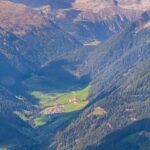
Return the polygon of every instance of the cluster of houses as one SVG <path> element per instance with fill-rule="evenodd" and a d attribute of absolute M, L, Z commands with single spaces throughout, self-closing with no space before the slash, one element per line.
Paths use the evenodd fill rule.
<path fill-rule="evenodd" d="M 58 104 L 54 106 L 49 107 L 44 110 L 43 109 L 43 113 L 49 115 L 50 114 L 54 114 L 61 113 L 65 111 L 65 105 L 70 104 L 77 104 L 77 100 L 74 98 L 70 99 L 69 99 L 67 103 L 62 105 L 60 104 Z"/>
<path fill-rule="evenodd" d="M 77 101 L 74 97 L 73 99 L 69 99 L 68 102 L 70 104 L 77 104 Z"/>
<path fill-rule="evenodd" d="M 54 105 L 56 106 L 49 107 L 44 110 L 43 109 L 43 113 L 48 115 L 49 114 L 53 114 L 60 113 L 64 112 L 64 107 L 66 106 L 62 105 Z"/>

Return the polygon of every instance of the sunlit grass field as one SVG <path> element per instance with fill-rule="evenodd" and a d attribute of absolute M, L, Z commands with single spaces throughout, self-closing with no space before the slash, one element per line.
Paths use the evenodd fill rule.
<path fill-rule="evenodd" d="M 22 112 L 17 112 L 19 111 L 13 112 L 19 117 L 23 120 L 27 122 L 32 121 L 34 127 L 39 127 L 44 125 L 47 123 L 52 121 L 50 115 L 51 114 L 46 114 L 44 113 L 46 109 L 50 110 L 54 107 L 56 107 L 60 105 L 64 108 L 62 112 L 61 113 L 61 118 L 58 119 L 62 121 L 62 123 L 64 119 L 65 121 L 67 117 L 62 115 L 66 113 L 68 114 L 71 113 L 78 111 L 82 109 L 87 105 L 88 101 L 88 97 L 90 89 L 90 86 L 88 86 L 82 89 L 71 91 L 63 93 L 46 92 L 38 91 L 33 91 L 30 93 L 32 97 L 36 99 L 39 111 L 35 113 L 31 113 L 31 112 L 25 110 Z M 75 99 L 75 102 L 73 103 L 69 102 L 70 99 Z"/>
<path fill-rule="evenodd" d="M 66 112 L 70 112 L 78 110 L 83 108 L 87 103 L 87 98 L 89 94 L 90 86 L 88 86 L 85 88 L 80 90 L 68 92 L 69 93 L 45 93 L 38 91 L 34 91 L 30 94 L 34 97 L 38 100 L 39 100 L 39 105 L 40 103 L 42 109 L 43 108 L 49 107 L 55 105 L 63 105 L 65 106 L 65 110 Z M 76 99 L 77 103 L 73 105 L 74 104 L 69 104 L 68 101 L 70 99 Z"/>

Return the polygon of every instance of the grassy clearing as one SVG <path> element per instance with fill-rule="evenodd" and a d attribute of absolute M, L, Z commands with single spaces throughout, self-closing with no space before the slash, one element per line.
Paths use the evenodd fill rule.
<path fill-rule="evenodd" d="M 34 91 L 30 94 L 36 98 L 41 101 L 42 100 L 43 101 L 48 100 L 52 98 L 51 96 L 41 92 L 37 91 Z"/>
<path fill-rule="evenodd" d="M 68 103 L 68 100 L 74 98 L 78 101 L 76 102 L 81 102 L 86 101 L 89 93 L 90 87 L 89 86 L 85 88 L 80 90 L 71 92 L 69 93 L 65 93 L 61 96 L 54 102 L 57 104 L 64 104 Z"/>
<path fill-rule="evenodd" d="M 91 114 L 91 115 L 98 116 L 103 116 L 107 114 L 107 113 L 104 109 L 100 107 L 96 107 Z"/>
<path fill-rule="evenodd" d="M 85 46 L 95 46 L 100 44 L 101 42 L 102 41 L 95 40 L 87 43 L 84 43 Z"/>
<path fill-rule="evenodd" d="M 0 147 L 0 150 L 7 150 L 7 148 L 4 148 Z"/>
<path fill-rule="evenodd" d="M 89 86 L 85 88 L 77 91 L 69 92 L 71 93 L 66 93 L 58 98 L 55 102 L 52 103 L 55 104 L 53 103 L 57 104 L 60 104 L 65 106 L 65 112 L 71 112 L 79 110 L 86 106 L 87 102 L 88 101 L 86 101 L 89 94 L 90 86 Z M 76 101 L 76 103 L 68 103 L 69 99 L 75 99 Z"/>
<path fill-rule="evenodd" d="M 79 102 L 81 103 L 71 104 L 67 104 L 65 107 L 65 112 L 69 112 L 67 113 L 80 110 L 84 107 L 86 106 L 87 102 Z"/>
<path fill-rule="evenodd" d="M 21 119 L 26 122 L 27 120 L 28 122 L 28 118 L 22 113 L 17 111 L 13 113 L 15 114 Z"/>
<path fill-rule="evenodd" d="M 39 104 L 41 105 L 41 108 L 44 108 L 56 105 L 64 105 L 65 107 L 66 112 L 70 112 L 78 110 L 84 107 L 87 103 L 85 102 L 87 99 L 89 93 L 90 87 L 91 86 L 89 86 L 85 88 L 80 90 L 74 91 L 67 93 L 45 93 L 37 91 L 35 91 L 31 93 L 32 96 L 39 100 Z M 68 104 L 68 100 L 71 99 L 76 99 L 77 103 L 77 105 L 73 104 Z"/>
<path fill-rule="evenodd" d="M 35 91 L 31 92 L 31 95 L 35 98 L 36 98 L 39 105 L 39 109 L 36 113 L 32 113 L 29 111 L 25 110 L 22 112 L 15 112 L 15 114 L 19 116 L 22 120 L 30 122 L 32 122 L 35 127 L 39 127 L 44 125 L 47 123 L 52 121 L 50 116 L 51 114 L 60 113 L 60 114 L 65 113 L 71 113 L 80 110 L 87 105 L 88 101 L 87 102 L 87 98 L 89 94 L 90 86 L 87 87 L 83 89 L 69 92 L 65 93 L 59 93 L 47 92 Z M 67 119 L 63 119 L 63 116 L 62 115 L 59 119 L 58 117 L 58 122 L 62 121 L 63 120 L 65 121 Z M 73 99 L 75 101 L 71 102 L 73 101 L 69 101 Z"/>
<path fill-rule="evenodd" d="M 34 119 L 34 125 L 37 127 L 41 126 L 45 124 L 49 121 L 50 121 L 50 118 L 46 115 L 42 115 Z"/>
<path fill-rule="evenodd" d="M 38 100 L 39 100 L 39 104 L 40 104 L 42 108 L 45 107 L 49 106 L 50 103 L 55 99 L 61 95 L 58 93 L 45 93 L 38 91 L 33 91 L 31 94 L 32 96 Z"/>

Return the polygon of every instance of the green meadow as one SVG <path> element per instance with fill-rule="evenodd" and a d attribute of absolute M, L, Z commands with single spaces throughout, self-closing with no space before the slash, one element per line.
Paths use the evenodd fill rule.
<path fill-rule="evenodd" d="M 34 91 L 30 94 L 39 101 L 39 106 L 40 104 L 41 108 L 44 108 L 49 107 L 55 105 L 64 105 L 65 109 L 66 112 L 70 112 L 78 110 L 83 108 L 87 103 L 87 99 L 89 94 L 90 86 L 87 86 L 86 88 L 75 91 L 73 91 L 65 93 L 45 93 L 38 91 Z M 69 104 L 68 101 L 70 99 L 76 99 L 77 103 L 77 105 Z"/>
<path fill-rule="evenodd" d="M 1 148 L 0 146 L 0 150 L 7 150 L 7 148 Z"/>
<path fill-rule="evenodd" d="M 17 112 L 19 111 L 13 112 L 19 117 L 23 120 L 27 122 L 32 122 L 32 125 L 35 127 L 39 127 L 44 125 L 47 123 L 52 121 L 51 118 L 50 116 L 49 118 L 49 114 L 45 114 L 44 111 L 44 110 L 49 109 L 58 105 L 63 105 L 64 109 L 62 113 L 60 114 L 66 113 L 70 113 L 78 111 L 85 107 L 87 105 L 88 101 L 87 99 L 89 94 L 90 88 L 90 86 L 85 87 L 85 88 L 68 92 L 60 93 L 56 93 L 49 91 L 51 92 L 33 91 L 30 94 L 30 95 L 37 100 L 38 110 L 38 112 L 34 113 L 25 110 L 22 112 Z M 62 115 L 59 119 L 62 122 L 66 120 L 66 118 L 70 118 Z M 76 100 L 75 103 L 70 103 L 69 101 L 70 99 L 74 99 Z M 57 120 L 56 120 L 57 122 L 59 121 Z M 67 115 L 70 116 L 72 115 Z"/>

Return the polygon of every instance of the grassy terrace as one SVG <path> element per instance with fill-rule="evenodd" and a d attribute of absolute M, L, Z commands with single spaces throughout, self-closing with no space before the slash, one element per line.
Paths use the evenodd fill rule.
<path fill-rule="evenodd" d="M 31 93 L 32 97 L 36 98 L 39 108 L 38 108 L 39 110 L 36 114 L 28 112 L 24 110 L 23 112 L 13 112 L 17 115 L 23 120 L 26 121 L 32 121 L 34 126 L 37 127 L 43 126 L 44 125 L 49 122 L 50 123 L 54 122 L 50 116 L 56 114 L 61 114 L 61 117 L 58 117 L 55 121 L 58 123 L 65 121 L 68 119 L 71 113 L 76 111 L 80 110 L 86 106 L 88 102 L 87 99 L 89 94 L 90 86 L 88 86 L 84 88 L 79 90 L 67 92 L 65 93 L 56 93 L 50 92 L 32 91 Z M 66 115 L 67 113 L 67 117 Z M 30 114 L 32 115 L 29 115 Z"/>
<path fill-rule="evenodd" d="M 78 110 L 83 108 L 87 103 L 87 99 L 89 92 L 90 88 L 89 86 L 85 88 L 80 90 L 70 92 L 66 93 L 44 93 L 36 91 L 35 91 L 31 93 L 33 97 L 37 98 L 39 100 L 39 104 L 42 109 L 58 105 L 64 105 L 64 110 L 65 108 L 64 112 L 70 112 Z M 69 100 L 71 99 L 75 99 L 76 101 L 75 103 L 71 103 L 71 101 L 69 104 Z"/>
<path fill-rule="evenodd" d="M 51 121 L 49 117 L 46 115 L 40 115 L 40 116 L 34 119 L 34 123 L 36 127 L 41 126 L 45 124 L 46 124 L 46 123 Z"/>

